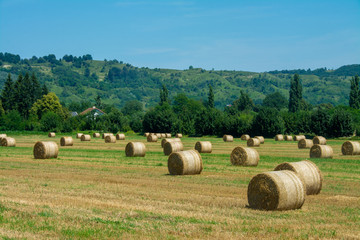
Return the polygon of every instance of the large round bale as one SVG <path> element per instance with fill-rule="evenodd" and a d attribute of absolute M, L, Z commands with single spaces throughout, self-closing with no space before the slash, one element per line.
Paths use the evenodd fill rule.
<path fill-rule="evenodd" d="M 14 138 L 8 137 L 2 137 L 0 141 L 0 145 L 6 147 L 15 147 L 16 145 L 16 140 Z"/>
<path fill-rule="evenodd" d="M 241 137 L 241 141 L 242 140 L 248 141 L 250 138 L 251 137 L 247 134 L 243 134 Z"/>
<path fill-rule="evenodd" d="M 163 148 L 166 142 L 177 142 L 175 141 L 180 142 L 181 142 L 181 139 L 179 138 L 172 138 L 174 139 L 168 138 L 164 138 L 163 140 L 162 138 L 161 145 L 162 149 Z"/>
<path fill-rule="evenodd" d="M 93 137 L 95 138 L 99 138 L 100 137 L 100 133 L 93 133 Z"/>
<path fill-rule="evenodd" d="M 175 137 L 178 138 L 182 138 L 184 136 L 180 133 L 177 133 Z"/>
<path fill-rule="evenodd" d="M 56 136 L 57 135 L 53 132 L 49 132 L 48 134 L 48 138 L 49 136 L 51 138 Z"/>
<path fill-rule="evenodd" d="M 307 138 L 303 135 L 298 135 L 294 136 L 294 141 L 300 141 L 301 139 L 305 139 Z"/>
<path fill-rule="evenodd" d="M 301 149 L 311 148 L 313 145 L 313 141 L 309 139 L 302 139 L 298 141 L 298 148 Z"/>
<path fill-rule="evenodd" d="M 83 134 L 81 137 L 81 141 L 91 141 L 91 136 L 88 134 Z"/>
<path fill-rule="evenodd" d="M 144 157 L 146 153 L 146 148 L 144 143 L 140 142 L 130 142 L 126 145 L 125 152 L 127 157 Z"/>
<path fill-rule="evenodd" d="M 247 142 L 247 146 L 250 147 L 260 147 L 260 140 L 257 138 L 250 138 Z"/>
<path fill-rule="evenodd" d="M 166 138 L 166 134 L 165 133 L 161 133 L 161 138 Z"/>
<path fill-rule="evenodd" d="M 171 133 L 166 133 L 166 138 L 171 138 L 172 137 Z"/>
<path fill-rule="evenodd" d="M 116 137 L 117 140 L 125 140 L 125 134 L 117 134 Z"/>
<path fill-rule="evenodd" d="M 147 140 L 147 142 L 157 142 L 158 139 L 157 135 L 153 134 L 149 134 L 151 135 L 148 135 Z"/>
<path fill-rule="evenodd" d="M 105 143 L 116 143 L 116 137 L 113 135 L 109 135 L 105 136 Z"/>
<path fill-rule="evenodd" d="M 277 134 L 275 137 L 275 141 L 283 141 L 284 140 L 284 136 L 281 134 Z"/>
<path fill-rule="evenodd" d="M 173 141 L 171 142 L 167 142 L 164 144 L 163 151 L 165 155 L 170 155 L 172 153 L 176 152 L 183 151 L 183 145 L 181 141 Z"/>
<path fill-rule="evenodd" d="M 264 144 L 265 140 L 263 136 L 256 136 L 253 138 L 256 138 L 260 140 L 260 144 Z"/>
<path fill-rule="evenodd" d="M 332 147 L 331 147 L 327 145 L 319 145 L 315 144 L 317 145 L 313 145 L 310 150 L 310 158 L 332 158 L 333 156 L 333 151 Z"/>
<path fill-rule="evenodd" d="M 294 172 L 287 170 L 282 171 L 272 171 L 259 174 L 252 178 L 249 184 L 247 193 L 248 197 L 248 202 L 250 207 L 255 209 L 266 210 L 286 210 L 297 209 L 301 208 L 305 200 L 306 188 L 300 177 Z"/>
<path fill-rule="evenodd" d="M 71 137 L 61 137 L 60 142 L 60 146 L 73 146 L 73 138 Z"/>
<path fill-rule="evenodd" d="M 189 150 L 185 151 L 182 151 L 173 153 L 169 156 L 168 161 L 168 169 L 170 174 L 173 175 L 185 175 L 200 174 L 203 168 L 202 159 L 200 154 L 195 150 Z"/>
<path fill-rule="evenodd" d="M 347 141 L 342 144 L 342 148 L 341 148 L 343 156 L 344 155 L 360 155 L 360 144 L 359 142 L 351 141 Z"/>
<path fill-rule="evenodd" d="M 76 134 L 76 138 L 79 138 L 77 139 L 82 138 L 80 137 L 84 134 L 82 133 L 78 133 Z"/>
<path fill-rule="evenodd" d="M 239 146 L 239 147 L 234 148 L 230 156 L 230 160 L 232 164 L 232 165 L 249 166 L 257 166 L 260 158 L 258 153 L 255 149 L 244 147 Z"/>
<path fill-rule="evenodd" d="M 156 133 L 157 138 L 160 139 L 162 138 L 162 134 L 160 133 Z"/>
<path fill-rule="evenodd" d="M 226 142 L 233 142 L 233 136 L 231 135 L 224 135 L 223 137 L 223 141 Z"/>
<path fill-rule="evenodd" d="M 326 138 L 321 136 L 316 136 L 313 138 L 313 142 L 314 146 L 315 144 L 322 145 L 326 145 Z"/>
<path fill-rule="evenodd" d="M 322 182 L 323 180 L 321 172 L 317 166 L 316 165 L 316 164 L 308 160 L 302 160 L 304 161 L 294 162 L 286 162 L 279 165 L 274 169 L 275 171 L 288 170 L 292 171 L 296 173 L 297 173 L 304 183 L 306 188 L 306 194 L 309 195 L 315 195 L 320 193 L 322 186 Z"/>
<path fill-rule="evenodd" d="M 285 137 L 285 141 L 293 141 L 293 137 L 290 135 L 285 135 L 284 139 Z"/>
<path fill-rule="evenodd" d="M 144 137 L 147 137 L 151 134 L 149 132 L 145 132 L 144 135 Z"/>
<path fill-rule="evenodd" d="M 51 141 L 39 141 L 35 143 L 33 151 L 34 157 L 36 159 L 40 159 L 57 158 L 58 154 L 58 146 L 55 142 Z"/>
<path fill-rule="evenodd" d="M 7 134 L 0 134 L 0 140 L 3 138 L 7 137 Z"/>
<path fill-rule="evenodd" d="M 107 135 L 108 136 L 113 136 L 113 133 L 103 133 L 102 135 L 102 139 L 105 139 Z"/>
<path fill-rule="evenodd" d="M 210 141 L 200 141 L 196 142 L 195 146 L 195 150 L 196 150 L 200 153 L 211 153 L 212 151 L 212 145 Z"/>

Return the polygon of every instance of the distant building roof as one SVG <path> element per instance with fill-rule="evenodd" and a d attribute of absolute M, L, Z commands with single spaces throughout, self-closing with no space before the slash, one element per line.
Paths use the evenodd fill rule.
<path fill-rule="evenodd" d="M 94 106 L 91 108 L 89 108 L 80 113 L 79 115 L 84 115 L 93 111 L 94 111 L 99 115 L 101 115 L 106 114 L 101 110 L 99 109 Z"/>

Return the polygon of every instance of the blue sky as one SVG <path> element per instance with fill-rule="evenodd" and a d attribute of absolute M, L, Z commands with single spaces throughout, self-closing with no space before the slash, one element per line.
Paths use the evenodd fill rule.
<path fill-rule="evenodd" d="M 90 53 L 96 60 L 117 59 L 139 67 L 185 69 L 191 66 L 207 69 L 240 70 L 263 72 L 273 70 L 326 67 L 332 69 L 348 64 L 360 63 L 360 0 L 297 0 L 278 0 L 274 1 L 256 0 L 226 0 L 220 1 L 180 0 L 170 1 L 158 0 L 152 1 L 136 0 L 0 0 L 0 52 L 8 52 L 18 54 L 24 58 L 54 54 L 59 58 L 67 54 L 78 56 Z"/>

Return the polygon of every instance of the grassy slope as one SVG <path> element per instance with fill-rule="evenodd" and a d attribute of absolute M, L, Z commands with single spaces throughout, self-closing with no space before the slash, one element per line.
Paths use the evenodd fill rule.
<path fill-rule="evenodd" d="M 307 196 L 304 206 L 300 210 L 277 212 L 258 211 L 247 208 L 246 190 L 251 177 L 262 172 L 272 170 L 277 164 L 287 161 L 296 161 L 308 158 L 309 150 L 298 150 L 296 142 L 276 142 L 269 139 L 258 149 L 261 159 L 258 167 L 235 167 L 230 164 L 229 155 L 233 147 L 246 144 L 238 139 L 231 143 L 225 143 L 219 138 L 201 138 L 201 140 L 210 140 L 213 144 L 213 154 L 202 154 L 204 169 L 200 176 L 168 176 L 167 157 L 163 155 L 160 143 L 146 143 L 147 153 L 145 158 L 127 158 L 124 154 L 125 144 L 130 141 L 145 141 L 144 137 L 128 135 L 126 141 L 119 141 L 115 144 L 105 144 L 102 139 L 94 139 L 90 142 L 81 142 L 74 137 L 74 147 L 61 147 L 58 159 L 35 160 L 32 156 L 32 147 L 37 140 L 50 140 L 44 135 L 16 135 L 17 148 L 0 148 L 0 191 L 1 195 L 0 210 L 0 236 L 12 238 L 46 239 L 55 238 L 90 238 L 98 239 L 113 238 L 181 239 L 208 238 L 215 239 L 266 238 L 357 238 L 360 232 L 360 163 L 357 156 L 342 156 L 340 149 L 342 141 L 336 140 L 328 141 L 334 150 L 334 159 L 312 159 L 321 170 L 324 178 L 322 192 L 316 196 Z M 191 149 L 200 138 L 183 138 L 184 149 Z M 53 140 L 59 142 L 59 135 Z"/>

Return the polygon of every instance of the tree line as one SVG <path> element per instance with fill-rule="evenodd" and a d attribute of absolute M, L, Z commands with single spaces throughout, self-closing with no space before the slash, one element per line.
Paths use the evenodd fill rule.
<path fill-rule="evenodd" d="M 178 93 L 173 99 L 169 99 L 169 91 L 165 85 L 160 86 L 159 101 L 156 106 L 144 111 L 143 103 L 136 100 L 126 102 L 124 106 L 120 109 L 112 105 L 102 103 L 99 95 L 92 101 L 61 103 L 55 93 L 49 92 L 45 84 L 41 86 L 34 74 L 25 73 L 25 75 L 20 74 L 14 83 L 9 74 L 1 93 L 0 102 L 0 130 L 18 130 L 51 131 L 65 132 L 91 130 L 116 132 L 120 131 L 151 132 L 180 132 L 184 134 L 194 136 L 231 134 L 238 137 L 245 133 L 270 137 L 280 133 L 289 134 L 300 134 L 319 135 L 331 137 L 351 136 L 360 129 L 360 99 L 359 76 L 351 78 L 351 87 L 349 96 L 349 106 L 339 106 L 335 107 L 330 104 L 311 105 L 302 98 L 302 84 L 299 74 L 294 74 L 290 81 L 289 100 L 278 92 L 268 94 L 260 105 L 256 105 L 247 93 L 240 91 L 239 97 L 222 110 L 215 108 L 215 98 L 212 84 L 208 86 L 208 95 L 206 100 L 201 101 L 190 98 L 184 93 Z M 106 114 L 102 116 L 96 116 L 92 114 L 71 117 L 71 111 L 81 112 L 92 105 L 102 109 Z"/>

